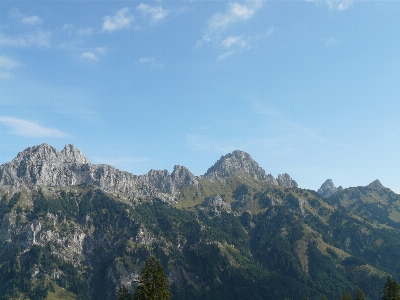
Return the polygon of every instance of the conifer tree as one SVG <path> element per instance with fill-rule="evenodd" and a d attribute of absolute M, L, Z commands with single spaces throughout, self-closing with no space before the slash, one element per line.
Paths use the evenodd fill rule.
<path fill-rule="evenodd" d="M 150 261 L 146 259 L 145 265 L 143 269 L 140 273 L 140 277 L 138 281 L 139 285 L 136 290 L 134 296 L 134 300 L 168 300 L 171 298 L 171 294 L 169 291 L 169 287 L 167 279 L 164 274 L 163 268 L 159 261 L 153 256 Z"/>
<path fill-rule="evenodd" d="M 383 288 L 382 295 L 382 300 L 400 300 L 400 285 L 390 276 L 388 276 L 387 280 Z"/>
<path fill-rule="evenodd" d="M 130 294 L 128 290 L 125 286 L 126 285 L 122 285 L 117 291 L 117 296 L 118 300 L 129 300 L 133 299 L 131 294 Z"/>
<path fill-rule="evenodd" d="M 356 296 L 355 300 L 366 300 L 365 296 L 363 292 L 360 288 L 357 288 L 356 295 Z"/>
<path fill-rule="evenodd" d="M 343 293 L 340 299 L 341 300 L 352 300 L 352 296 L 351 296 L 350 292 L 347 291 Z"/>

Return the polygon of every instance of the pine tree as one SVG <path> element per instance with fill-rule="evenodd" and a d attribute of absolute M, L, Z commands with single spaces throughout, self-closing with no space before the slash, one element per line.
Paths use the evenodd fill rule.
<path fill-rule="evenodd" d="M 138 281 L 139 285 L 136 290 L 134 296 L 134 300 L 167 300 L 171 298 L 171 294 L 169 291 L 169 287 L 167 279 L 164 274 L 163 268 L 159 261 L 153 256 L 150 261 L 146 259 L 145 265 L 143 269 L 140 274 L 140 278 Z"/>
<path fill-rule="evenodd" d="M 382 295 L 382 300 L 400 300 L 400 285 L 390 276 L 388 276 L 387 280 L 383 288 Z"/>
<path fill-rule="evenodd" d="M 350 292 L 347 291 L 343 293 L 340 299 L 341 300 L 352 300 L 352 297 Z"/>
<path fill-rule="evenodd" d="M 363 292 L 360 288 L 357 288 L 356 296 L 355 300 L 366 300 L 365 296 Z"/>
<path fill-rule="evenodd" d="M 129 300 L 133 299 L 132 296 L 129 292 L 127 288 L 123 285 L 121 286 L 123 287 L 121 287 L 117 290 L 117 294 L 118 300 Z"/>

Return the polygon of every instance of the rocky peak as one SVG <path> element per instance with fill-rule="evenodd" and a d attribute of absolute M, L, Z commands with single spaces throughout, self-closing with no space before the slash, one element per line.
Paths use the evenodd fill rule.
<path fill-rule="evenodd" d="M 43 144 L 31 147 L 30 147 L 19 153 L 15 159 L 12 161 L 33 160 L 51 160 L 57 157 L 59 153 L 55 148 L 47 144 L 43 143 Z"/>
<path fill-rule="evenodd" d="M 322 197 L 327 198 L 331 196 L 337 192 L 342 190 L 343 189 L 340 185 L 337 189 L 335 186 L 332 180 L 331 179 L 327 179 L 321 186 L 319 190 L 317 191 Z"/>
<path fill-rule="evenodd" d="M 385 188 L 378 179 L 370 183 L 367 187 L 374 190 L 378 191 L 384 189 L 385 189 Z"/>
<path fill-rule="evenodd" d="M 73 145 L 71 144 L 67 144 L 61 152 L 64 162 L 69 163 L 74 163 L 80 165 L 86 164 L 90 163 L 88 159 L 84 156 L 82 152 Z"/>
<path fill-rule="evenodd" d="M 242 151 L 236 150 L 222 157 L 211 167 L 210 167 L 204 175 L 204 178 L 211 179 L 224 179 L 229 177 L 233 175 L 248 175 L 256 179 L 262 180 L 266 180 L 267 176 L 264 170 L 259 166 L 257 162 L 253 160 L 249 154 Z"/>
<path fill-rule="evenodd" d="M 222 210 L 230 212 L 231 210 L 231 206 L 222 199 L 220 195 L 216 194 L 204 199 L 203 203 L 202 203 L 204 207 L 207 207 L 215 210 L 216 211 Z"/>
<path fill-rule="evenodd" d="M 193 185 L 198 185 L 198 181 L 194 175 L 185 167 L 183 166 L 175 165 L 174 168 L 173 172 L 171 173 L 171 177 L 175 187 L 177 188 L 181 188 L 185 185 L 190 185 L 195 184 Z"/>
<path fill-rule="evenodd" d="M 289 188 L 294 187 L 298 187 L 298 185 L 296 181 L 291 178 L 289 174 L 285 173 L 283 174 L 279 174 L 277 180 L 279 186 L 287 187 Z"/>

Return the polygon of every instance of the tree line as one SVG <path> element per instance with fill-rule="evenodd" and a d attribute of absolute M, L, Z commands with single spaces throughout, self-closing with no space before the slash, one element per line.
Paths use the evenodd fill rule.
<path fill-rule="evenodd" d="M 134 293 L 132 295 L 127 288 L 123 284 L 117 291 L 117 300 L 171 300 L 171 294 L 169 291 L 169 286 L 167 278 L 164 273 L 164 270 L 160 262 L 153 255 L 150 260 L 146 260 L 144 267 L 140 272 L 139 279 L 134 282 L 138 285 Z M 383 287 L 381 300 L 400 300 L 400 286 L 393 277 L 389 276 L 388 277 Z M 354 300 L 366 300 L 364 293 L 360 288 L 357 288 Z M 339 300 L 353 300 L 353 298 L 349 291 L 345 291 Z M 323 294 L 321 300 L 328 300 Z"/>

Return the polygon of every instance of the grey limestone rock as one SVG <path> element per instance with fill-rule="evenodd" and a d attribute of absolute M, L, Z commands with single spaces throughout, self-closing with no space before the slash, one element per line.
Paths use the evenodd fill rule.
<path fill-rule="evenodd" d="M 266 180 L 267 176 L 264 170 L 259 166 L 257 162 L 253 160 L 249 154 L 243 151 L 235 150 L 233 152 L 221 157 L 214 165 L 207 170 L 203 177 L 207 179 L 224 179 L 229 177 L 233 175 L 248 175 L 256 179 L 261 180 Z"/>
<path fill-rule="evenodd" d="M 217 194 L 216 194 L 206 198 L 203 202 L 203 206 L 217 210 L 217 211 L 222 210 L 230 212 L 231 210 L 231 206 L 227 203 Z"/>
<path fill-rule="evenodd" d="M 379 191 L 383 189 L 385 189 L 385 188 L 378 179 L 370 183 L 367 187 L 374 190 Z"/>
<path fill-rule="evenodd" d="M 173 172 L 171 174 L 172 181 L 175 187 L 177 188 L 181 188 L 186 185 L 198 185 L 198 181 L 196 177 L 185 167 L 183 166 L 175 165 L 174 168 Z"/>
<path fill-rule="evenodd" d="M 286 174 L 279 174 L 277 180 L 279 186 L 287 187 L 289 188 L 294 187 L 298 187 L 298 186 L 297 182 L 290 177 L 289 174 L 285 173 Z"/>
<path fill-rule="evenodd" d="M 321 186 L 318 190 L 317 192 L 323 197 L 326 198 L 328 198 L 337 192 L 342 190 L 343 189 L 341 186 L 337 188 L 335 186 L 332 180 L 331 179 L 327 179 Z"/>
<path fill-rule="evenodd" d="M 61 152 L 46 143 L 41 145 L 28 148 L 19 154 L 11 161 L 0 166 L 0 187 L 19 189 L 31 186 L 39 186 L 57 187 L 86 184 L 91 184 L 109 193 L 118 193 L 139 198 L 156 197 L 169 202 L 174 201 L 179 189 L 186 185 L 199 186 L 199 177 L 194 176 L 188 169 L 182 166 L 175 166 L 171 175 L 167 170 L 151 170 L 146 174 L 137 176 L 127 172 L 121 171 L 112 166 L 101 164 L 91 164 L 81 151 L 70 144 L 66 145 Z M 209 180 L 219 179 L 223 180 L 233 175 L 247 176 L 276 185 L 288 187 L 297 187 L 297 183 L 287 174 L 279 175 L 277 180 L 271 174 L 267 174 L 248 153 L 237 150 L 222 157 L 200 178 Z"/>
<path fill-rule="evenodd" d="M 120 193 L 136 197 L 158 197 L 167 201 L 173 201 L 174 188 L 171 176 L 168 171 L 157 171 L 151 170 L 148 174 L 137 176 L 130 173 L 121 171 L 111 166 L 102 164 L 99 165 L 91 164 L 81 151 L 76 148 L 72 145 L 66 145 L 61 152 L 53 147 L 43 143 L 42 145 L 31 147 L 18 154 L 16 158 L 11 161 L 0 166 L 0 187 L 12 187 L 18 189 L 25 187 L 30 184 L 34 185 L 51 186 L 64 186 L 86 184 L 92 184 L 110 193 Z"/>

